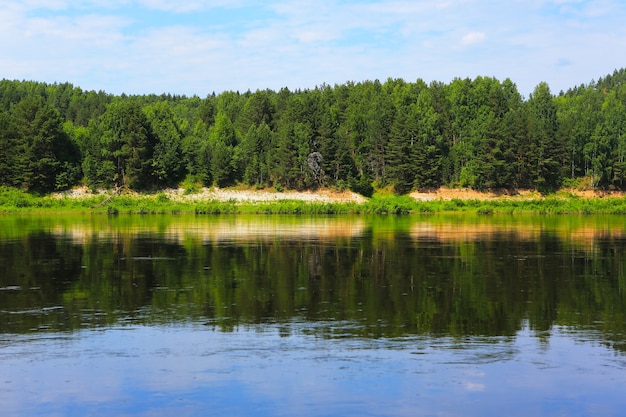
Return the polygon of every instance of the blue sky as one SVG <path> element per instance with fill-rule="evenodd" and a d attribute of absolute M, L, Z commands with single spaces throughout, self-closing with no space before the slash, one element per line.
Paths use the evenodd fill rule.
<path fill-rule="evenodd" d="M 319 85 L 388 78 L 449 82 L 456 77 L 493 76 L 501 80 L 511 78 L 526 98 L 540 81 L 547 81 L 554 93 L 598 78 L 626 65 L 626 0 L 432 0 L 428 1 L 340 0 L 330 1 L 240 0 L 3 0 L 0 6 L 0 78 L 52 82 L 69 82 L 86 90 L 103 90 L 116 94 L 168 93 L 205 96 L 213 91 L 312 88 Z"/>

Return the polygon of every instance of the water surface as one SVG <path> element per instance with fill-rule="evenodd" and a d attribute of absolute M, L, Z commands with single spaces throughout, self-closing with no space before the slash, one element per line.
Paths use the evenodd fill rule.
<path fill-rule="evenodd" d="M 0 407 L 6 415 L 147 416 L 191 415 L 418 416 L 550 415 L 619 416 L 626 407 L 622 389 L 626 381 L 625 226 L 619 217 L 479 216 L 388 217 L 168 216 L 0 217 Z"/>

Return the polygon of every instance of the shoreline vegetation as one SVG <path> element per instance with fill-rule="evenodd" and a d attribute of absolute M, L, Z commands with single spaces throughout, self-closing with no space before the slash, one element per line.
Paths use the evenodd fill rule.
<path fill-rule="evenodd" d="M 83 213 L 104 214 L 195 214 L 199 215 L 220 214 L 389 214 L 395 215 L 440 213 L 511 214 L 626 214 L 626 194 L 619 192 L 582 191 L 566 189 L 545 195 L 535 191 L 523 191 L 480 192 L 468 189 L 441 188 L 426 192 L 415 192 L 402 196 L 395 195 L 389 190 L 379 190 L 369 199 L 356 193 L 344 190 L 323 189 L 302 192 L 267 189 L 261 190 L 237 187 L 227 188 L 212 188 L 200 187 L 192 189 L 182 188 L 140 193 L 129 190 L 91 190 L 86 187 L 76 187 L 67 191 L 40 195 L 9 187 L 0 187 L 0 213 L 7 214 Z"/>
<path fill-rule="evenodd" d="M 626 67 L 589 83 L 553 94 L 546 82 L 539 83 L 528 98 L 522 96 L 513 80 L 488 77 L 456 78 L 448 83 L 398 79 L 354 81 L 294 91 L 287 89 L 213 93 L 204 98 L 168 94 L 126 96 L 84 90 L 69 83 L 51 84 L 32 81 L 0 80 L 0 185 L 43 195 L 85 186 L 91 189 L 148 191 L 182 187 L 196 190 L 213 189 L 287 190 L 350 190 L 373 199 L 365 201 L 319 201 L 325 211 L 433 211 L 459 209 L 435 192 L 412 198 L 415 190 L 440 190 L 443 186 L 455 190 L 537 190 L 548 198 L 540 203 L 505 199 L 506 211 L 587 211 L 589 203 L 562 203 L 562 189 L 626 191 Z M 93 204 L 124 211 L 136 206 L 142 211 L 186 210 L 202 204 L 200 211 L 257 209 L 266 204 L 272 212 L 278 202 L 246 199 L 233 209 L 218 198 L 212 203 L 172 199 L 167 192 L 156 192 L 160 200 L 121 204 L 129 193 L 105 203 L 96 199 Z M 485 210 L 503 210 L 499 204 L 507 192 L 494 199 L 478 198 L 479 202 L 461 204 L 462 208 L 487 206 Z M 17 199 L 22 206 L 43 204 L 60 206 L 61 202 L 31 202 L 25 197 Z M 621 210 L 618 203 L 591 207 L 592 211 Z M 297 196 L 291 205 L 312 205 Z M 287 207 L 278 211 L 301 210 Z"/>

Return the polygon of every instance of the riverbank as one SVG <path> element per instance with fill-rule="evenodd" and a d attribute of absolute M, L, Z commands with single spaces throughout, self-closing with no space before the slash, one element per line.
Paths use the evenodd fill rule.
<path fill-rule="evenodd" d="M 348 190 L 340 191 L 329 189 L 324 189 L 313 191 L 287 191 L 279 192 L 273 189 L 256 190 L 240 188 L 227 188 L 205 187 L 189 192 L 183 187 L 175 189 L 165 189 L 160 192 L 173 201 L 188 203 L 213 200 L 222 202 L 235 201 L 242 203 L 251 202 L 268 202 L 286 200 L 323 203 L 364 203 L 369 200 L 361 195 Z M 413 192 L 407 195 L 418 202 L 434 201 L 466 200 L 491 201 L 496 200 L 540 200 L 548 198 L 575 198 L 588 199 L 612 197 L 617 198 L 624 198 L 626 194 L 622 192 L 614 192 L 586 190 L 566 189 L 547 196 L 533 190 L 507 190 L 483 192 L 465 188 L 454 188 L 442 187 L 434 190 Z M 107 190 L 90 191 L 87 187 L 77 187 L 69 190 L 52 194 L 53 198 L 63 198 L 82 199 L 89 198 L 99 195 L 110 195 L 113 191 Z M 125 190 L 124 195 L 135 196 L 149 195 Z"/>
<path fill-rule="evenodd" d="M 454 188 L 442 187 L 438 189 L 425 192 L 415 191 L 408 195 L 417 201 L 448 200 L 458 199 L 463 200 L 477 200 L 481 201 L 500 200 L 531 200 L 551 198 L 573 198 L 584 199 L 605 198 L 609 197 L 614 198 L 622 198 L 626 197 L 626 193 L 619 191 L 587 190 L 569 189 L 564 189 L 552 194 L 544 195 L 537 191 L 529 190 L 511 190 L 489 191 L 483 192 L 465 188 Z"/>
<path fill-rule="evenodd" d="M 518 213 L 541 214 L 626 214 L 626 199 L 623 193 L 608 193 L 568 190 L 546 195 L 531 191 L 497 192 L 482 193 L 471 190 L 442 188 L 428 192 L 415 192 L 405 196 L 398 196 L 379 192 L 369 199 L 349 191 L 323 190 L 299 192 L 295 191 L 280 192 L 271 190 L 200 188 L 191 191 L 183 189 L 168 189 L 153 193 L 138 193 L 130 191 L 101 190 L 93 191 L 83 187 L 44 196 L 33 195 L 20 190 L 5 187 L 0 190 L 0 212 L 11 213 L 56 212 L 84 212 L 114 214 L 174 214 L 178 213 L 219 214 L 255 213 L 260 214 L 395 214 L 461 212 L 472 212 L 482 214 L 514 214 Z"/>
<path fill-rule="evenodd" d="M 186 203 L 195 203 L 209 201 L 227 202 L 232 201 L 240 203 L 263 202 L 282 201 L 287 200 L 314 203 L 364 203 L 368 200 L 359 194 L 349 191 L 337 191 L 326 189 L 315 191 L 288 191 L 280 192 L 273 190 L 257 190 L 234 188 L 221 189 L 214 187 L 209 188 L 204 187 L 190 192 L 184 188 L 170 189 L 165 189 L 157 193 L 143 194 L 131 191 L 124 191 L 123 195 L 137 197 L 149 195 L 163 195 L 172 201 Z M 74 199 L 83 199 L 92 197 L 96 195 L 110 195 L 113 191 L 107 190 L 91 191 L 85 187 L 78 187 L 73 189 L 53 194 L 52 197 L 59 199 L 67 198 Z"/>

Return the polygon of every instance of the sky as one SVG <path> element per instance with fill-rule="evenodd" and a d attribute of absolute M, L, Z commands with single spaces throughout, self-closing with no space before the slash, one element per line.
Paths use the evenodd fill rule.
<path fill-rule="evenodd" d="M 205 97 L 213 92 L 259 90 L 288 88 L 292 90 L 378 79 L 399 78 L 412 82 L 418 79 L 448 83 L 455 78 L 486 76 L 512 80 L 526 98 L 541 81 L 547 82 L 554 93 L 597 79 L 626 66 L 626 0 L 301 0 L 2 0 L 0 7 L 0 79 L 32 80 L 53 83 L 69 82 L 85 90 L 102 90 L 114 94 L 157 94 L 166 93 Z"/>

